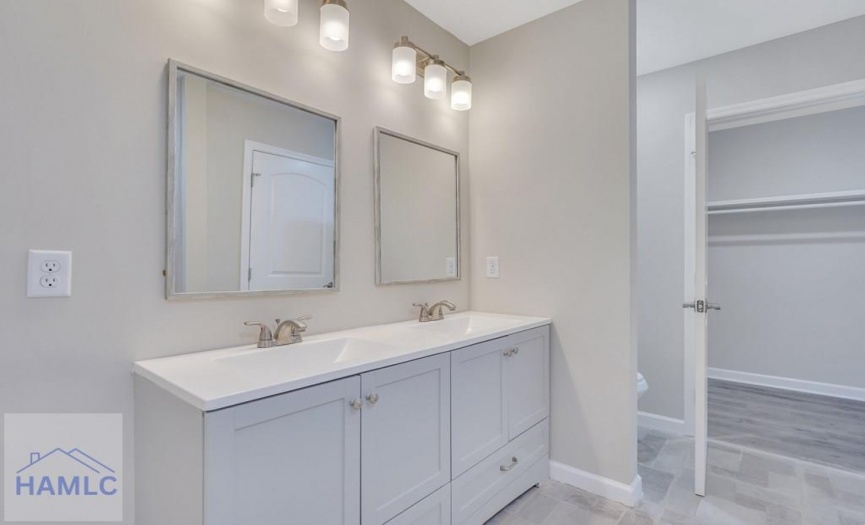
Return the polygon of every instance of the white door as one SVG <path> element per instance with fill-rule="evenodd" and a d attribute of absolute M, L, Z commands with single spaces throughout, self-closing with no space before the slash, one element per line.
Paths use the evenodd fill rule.
<path fill-rule="evenodd" d="M 543 327 L 538 329 L 522 332 L 508 338 L 509 348 L 505 348 L 505 382 L 507 390 L 507 399 L 509 438 L 512 440 L 548 416 L 549 412 L 549 327 Z"/>
<path fill-rule="evenodd" d="M 452 471 L 454 479 L 509 442 L 507 403 L 507 390 L 505 382 L 505 354 L 511 348 L 501 340 L 493 340 L 451 352 L 451 375 L 453 402 L 452 407 Z"/>
<path fill-rule="evenodd" d="M 694 191 L 694 217 L 685 228 L 692 229 L 694 261 L 686 266 L 693 268 L 693 289 L 686 289 L 686 323 L 690 324 L 693 336 L 687 338 L 693 342 L 694 370 L 694 390 L 695 486 L 694 490 L 697 495 L 704 496 L 706 491 L 708 410 L 707 401 L 707 377 L 708 311 L 721 308 L 707 301 L 707 227 L 708 223 L 707 206 L 708 136 L 706 83 L 704 79 L 698 79 L 696 89 L 696 107 L 694 124 L 693 151 L 693 167 L 694 179 L 686 191 Z"/>
<path fill-rule="evenodd" d="M 326 525 L 360 525 L 360 443 L 361 411 L 352 408 L 352 401 L 359 407 L 360 378 L 353 377 L 205 414 L 205 522 L 209 525 L 283 525 L 287 523 Z"/>
<path fill-rule="evenodd" d="M 381 525 L 447 484 L 451 480 L 450 433 L 450 355 L 442 354 L 362 374 L 361 379 L 364 398 L 362 433 L 362 499 L 361 512 L 364 525 Z"/>
<path fill-rule="evenodd" d="M 251 189 L 249 211 L 249 255 L 247 277 L 249 290 L 300 289 L 317 289 L 334 286 L 334 166 L 262 151 L 253 151 Z"/>

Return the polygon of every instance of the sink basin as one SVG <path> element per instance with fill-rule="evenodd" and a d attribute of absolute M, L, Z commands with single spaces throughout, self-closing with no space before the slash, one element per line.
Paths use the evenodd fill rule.
<path fill-rule="evenodd" d="M 289 373 L 293 375 L 331 368 L 335 365 L 381 359 L 390 355 L 397 351 L 396 347 L 386 344 L 355 338 L 334 339 L 302 342 L 297 344 L 247 351 L 243 353 L 216 358 L 215 362 L 236 367 L 245 371 L 264 372 L 270 373 L 277 372 L 282 374 Z"/>
<path fill-rule="evenodd" d="M 457 337 L 505 329 L 513 325 L 519 324 L 519 321 L 501 317 L 480 315 L 469 315 L 460 317 L 446 318 L 441 320 L 428 322 L 412 326 L 415 329 L 427 331 L 453 337 Z"/>

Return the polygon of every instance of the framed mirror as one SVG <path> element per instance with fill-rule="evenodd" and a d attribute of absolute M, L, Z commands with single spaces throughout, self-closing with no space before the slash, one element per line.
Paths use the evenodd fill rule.
<path fill-rule="evenodd" d="M 377 126 L 375 130 L 375 145 L 376 283 L 382 285 L 459 280 L 461 273 L 460 246 L 460 178 L 458 153 Z"/>
<path fill-rule="evenodd" d="M 321 292 L 338 290 L 339 192 L 339 118 L 262 91 L 171 60 L 169 66 L 166 294 L 168 299 Z"/>

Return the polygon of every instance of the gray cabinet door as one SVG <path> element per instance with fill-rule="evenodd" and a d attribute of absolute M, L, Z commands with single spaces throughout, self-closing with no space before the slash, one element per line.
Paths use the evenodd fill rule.
<path fill-rule="evenodd" d="M 503 339 L 478 344 L 451 352 L 452 380 L 452 469 L 454 479 L 506 444 L 509 439 L 507 411 L 507 392 L 505 382 L 505 352 L 507 347 Z"/>
<path fill-rule="evenodd" d="M 362 434 L 362 519 L 364 524 L 375 525 L 382 524 L 450 482 L 450 355 L 442 354 L 366 373 L 361 376 L 364 400 Z"/>
<path fill-rule="evenodd" d="M 549 413 L 549 327 L 543 327 L 508 336 L 508 347 L 505 368 L 505 381 L 507 392 L 507 401 L 509 432 L 509 438 L 513 439 L 547 417 Z"/>
<path fill-rule="evenodd" d="M 205 414 L 205 524 L 210 525 L 283 525 L 287 523 L 326 525 L 360 525 L 360 441 L 361 411 L 351 408 L 351 402 L 360 397 L 360 377 L 353 377 Z"/>

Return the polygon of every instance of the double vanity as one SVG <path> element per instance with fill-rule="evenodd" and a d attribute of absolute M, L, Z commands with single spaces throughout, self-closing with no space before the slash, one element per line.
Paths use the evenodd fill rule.
<path fill-rule="evenodd" d="M 144 525 L 239 525 L 243 524 L 352 525 L 411 525 L 482 524 L 527 489 L 549 477 L 549 319 L 465 311 L 434 322 L 403 322 L 311 336 L 296 344 L 259 349 L 255 345 L 135 362 L 136 518 Z"/>

